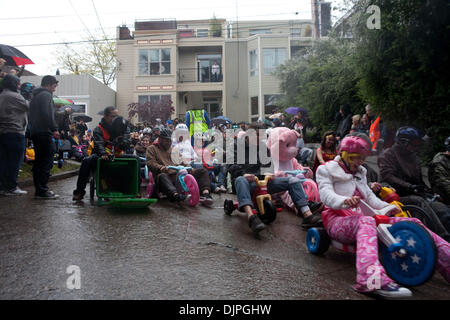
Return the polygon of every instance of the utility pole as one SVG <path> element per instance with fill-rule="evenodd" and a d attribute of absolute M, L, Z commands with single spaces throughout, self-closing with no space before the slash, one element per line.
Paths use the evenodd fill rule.
<path fill-rule="evenodd" d="M 314 40 L 318 40 L 320 36 L 320 28 L 319 9 L 319 0 L 311 0 L 311 4 L 312 20 L 313 23 L 312 34 Z"/>

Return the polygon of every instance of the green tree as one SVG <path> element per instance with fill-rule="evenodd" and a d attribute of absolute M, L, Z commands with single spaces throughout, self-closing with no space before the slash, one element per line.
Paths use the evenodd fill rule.
<path fill-rule="evenodd" d="M 381 11 L 381 28 L 370 30 L 365 25 L 368 14 L 362 18 L 356 28 L 355 38 L 356 50 L 356 62 L 358 66 L 358 74 L 361 79 L 358 84 L 359 92 L 364 99 L 371 102 L 377 111 L 381 112 L 382 118 L 391 123 L 396 127 L 403 125 L 413 125 L 426 132 L 431 138 L 432 148 L 428 154 L 428 158 L 442 148 L 444 139 L 450 135 L 450 127 L 448 123 L 450 116 L 450 58 L 450 2 L 446 0 L 425 1 L 421 0 L 404 0 L 400 1 L 382 0 L 374 0 L 369 3 L 378 6 Z"/>
<path fill-rule="evenodd" d="M 74 74 L 89 74 L 101 80 L 106 85 L 110 85 L 116 80 L 116 47 L 115 42 L 103 37 L 94 38 L 91 34 L 83 44 L 78 44 L 76 50 L 68 44 L 58 49 L 57 58 L 58 67 Z"/>
<path fill-rule="evenodd" d="M 313 123 L 320 132 L 335 128 L 335 115 L 341 105 L 348 104 L 354 112 L 363 112 L 364 104 L 358 94 L 357 82 L 361 79 L 357 76 L 353 60 L 354 50 L 354 44 L 346 40 L 331 39 L 327 41 L 316 42 L 313 47 L 295 59 L 288 61 L 277 70 L 276 74 L 281 81 L 281 89 L 286 95 L 284 103 L 285 108 L 292 105 L 306 108 Z"/>

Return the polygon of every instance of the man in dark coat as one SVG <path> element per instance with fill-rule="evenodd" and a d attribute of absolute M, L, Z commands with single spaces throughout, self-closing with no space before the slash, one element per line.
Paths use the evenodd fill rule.
<path fill-rule="evenodd" d="M 410 127 L 401 127 L 397 131 L 394 145 L 390 148 L 386 149 L 378 158 L 378 164 L 380 171 L 380 181 L 391 185 L 400 197 L 400 203 L 419 206 L 424 210 L 425 216 L 414 216 L 422 221 L 427 227 L 447 241 L 450 241 L 450 236 L 449 232 L 450 224 L 450 211 L 447 206 L 438 201 L 430 203 L 424 198 L 425 193 L 432 193 L 431 189 L 423 181 L 420 161 L 416 154 L 423 141 L 423 135 L 416 128 Z"/>
<path fill-rule="evenodd" d="M 53 160 L 56 149 L 52 138 L 59 139 L 58 127 L 55 121 L 55 106 L 53 102 L 53 92 L 55 92 L 58 82 L 54 76 L 44 76 L 41 82 L 41 87 L 34 90 L 32 99 L 30 105 L 30 113 L 29 118 L 31 138 L 33 142 L 35 151 L 35 160 L 33 164 L 33 180 L 35 188 L 35 199 L 56 199 L 58 196 L 53 193 L 47 186 L 50 175 L 50 171 L 53 165 Z"/>

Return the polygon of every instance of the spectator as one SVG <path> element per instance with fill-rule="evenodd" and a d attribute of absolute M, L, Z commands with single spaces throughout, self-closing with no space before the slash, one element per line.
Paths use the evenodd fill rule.
<path fill-rule="evenodd" d="M 52 140 L 52 135 L 55 139 L 59 139 L 59 134 L 57 125 L 55 121 L 55 108 L 53 100 L 53 92 L 55 92 L 58 82 L 54 76 L 43 76 L 41 83 L 41 87 L 36 89 L 33 93 L 33 98 L 30 104 L 30 134 L 33 141 L 35 152 L 35 160 L 33 164 L 33 180 L 35 188 L 35 199 L 55 199 L 58 197 L 54 192 L 50 191 L 47 185 L 49 178 L 55 152 L 55 146 Z"/>
<path fill-rule="evenodd" d="M 29 109 L 28 102 L 19 94 L 20 80 L 18 77 L 11 75 L 6 75 L 3 81 L 3 90 L 0 94 L 0 194 L 5 196 L 22 195 L 28 193 L 17 186 L 17 179 L 21 163 L 23 162 L 25 150 L 25 134 L 27 123 L 27 113 Z"/>
<path fill-rule="evenodd" d="M 87 153 L 83 148 L 82 144 L 77 134 L 78 133 L 76 129 L 72 128 L 71 130 L 70 128 L 70 134 L 68 138 L 69 141 L 71 145 L 71 153 L 70 151 L 71 156 L 75 157 L 76 161 L 80 162 L 86 157 Z"/>
<path fill-rule="evenodd" d="M 326 131 L 323 136 L 320 147 L 317 149 L 314 161 L 313 168 L 314 174 L 319 166 L 320 165 L 325 163 L 328 161 L 333 160 L 338 155 L 337 148 L 337 144 L 336 135 L 334 131 Z"/>
<path fill-rule="evenodd" d="M 450 205 L 450 136 L 445 139 L 445 152 L 441 152 L 435 155 L 429 166 L 428 176 L 433 191 L 440 195 L 441 199 L 446 205 Z"/>
<path fill-rule="evenodd" d="M 214 61 L 213 65 L 211 66 L 212 80 L 213 82 L 217 82 L 219 81 L 220 73 L 220 67 L 217 63 L 217 61 Z"/>
<path fill-rule="evenodd" d="M 361 116 L 358 114 L 357 114 L 352 117 L 352 124 L 351 128 L 350 133 L 357 132 L 358 132 L 359 129 L 361 125 L 360 119 L 361 121 Z"/>
<path fill-rule="evenodd" d="M 342 120 L 339 123 L 336 135 L 337 140 L 341 140 L 342 139 L 350 132 L 352 124 L 352 114 L 350 110 L 350 106 L 348 105 L 342 105 L 340 108 L 339 112 L 340 112 L 342 116 Z"/>
<path fill-rule="evenodd" d="M 191 138 L 191 144 L 193 147 L 194 143 L 194 133 L 197 132 L 205 133 L 209 130 L 210 122 L 209 116 L 205 110 L 201 108 L 197 108 L 189 111 L 186 114 L 186 126 L 188 127 L 190 136 Z"/>
<path fill-rule="evenodd" d="M 369 135 L 369 127 L 370 129 L 369 119 L 368 115 L 366 113 L 364 114 L 363 114 L 360 121 L 360 125 L 357 131 L 364 134 Z"/>
<path fill-rule="evenodd" d="M 146 151 L 148 147 L 150 144 L 150 138 L 148 135 L 144 135 L 140 141 L 136 144 L 135 148 L 135 152 L 138 157 L 145 158 L 146 156 Z"/>
<path fill-rule="evenodd" d="M 87 125 L 85 124 L 83 120 L 80 120 L 76 125 L 76 130 L 78 131 L 80 135 L 84 135 L 88 129 Z"/>
<path fill-rule="evenodd" d="M 438 201 L 430 203 L 424 199 L 424 194 L 431 191 L 422 179 L 422 172 L 419 160 L 417 156 L 417 152 L 423 142 L 423 134 L 417 129 L 413 127 L 402 127 L 397 130 L 396 137 L 396 141 L 392 147 L 385 150 L 378 158 L 378 164 L 380 171 L 380 180 L 392 186 L 400 197 L 400 202 L 418 206 L 422 208 L 426 216 L 422 217 L 416 216 L 429 228 L 434 232 L 449 242 L 450 238 L 449 230 L 450 228 L 450 212 L 448 207 Z"/>

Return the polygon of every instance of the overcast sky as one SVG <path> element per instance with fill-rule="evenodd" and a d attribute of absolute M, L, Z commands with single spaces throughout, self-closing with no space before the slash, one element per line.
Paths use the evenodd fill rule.
<path fill-rule="evenodd" d="M 84 40 L 87 34 L 87 29 L 93 34 L 102 35 L 101 25 L 109 37 L 115 37 L 117 26 L 125 24 L 132 28 L 136 19 L 144 19 L 210 19 L 215 13 L 215 17 L 231 20 L 262 20 L 291 19 L 311 19 L 311 0 L 193 0 L 189 1 L 171 0 L 128 0 L 124 1 L 110 0 L 21 0 L 17 2 L 9 0 L 1 1 L 0 34 L 0 43 L 15 46 L 30 58 L 35 64 L 26 66 L 26 69 L 39 75 L 54 74 L 58 67 L 55 60 L 56 49 L 63 46 L 52 44 Z M 72 47 L 76 50 L 76 45 Z"/>

